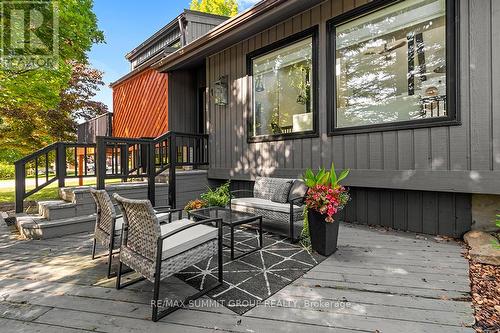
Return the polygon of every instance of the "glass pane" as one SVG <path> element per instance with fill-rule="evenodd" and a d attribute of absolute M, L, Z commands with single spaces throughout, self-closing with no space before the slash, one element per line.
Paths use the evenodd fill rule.
<path fill-rule="evenodd" d="M 252 136 L 287 134 L 309 131 L 313 131 L 313 105 L 311 96 L 312 82 L 312 38 L 308 38 L 301 41 L 262 56 L 253 59 L 253 93 L 254 99 Z"/>
<path fill-rule="evenodd" d="M 336 72 L 337 108 L 336 127 L 349 127 L 447 116 L 446 101 L 446 37 L 445 0 L 409 0 L 385 8 L 336 27 Z"/>

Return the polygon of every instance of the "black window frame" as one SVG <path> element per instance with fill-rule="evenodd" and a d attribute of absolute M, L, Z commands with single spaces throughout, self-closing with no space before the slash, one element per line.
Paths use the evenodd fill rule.
<path fill-rule="evenodd" d="M 337 127 L 336 119 L 337 117 L 336 57 L 336 27 L 369 14 L 407 0 L 375 0 L 371 2 L 344 13 L 327 21 L 327 123 L 329 136 L 351 134 L 377 132 L 445 126 L 456 126 L 461 125 L 459 102 L 458 96 L 460 96 L 458 80 L 459 74 L 459 7 L 458 0 L 446 0 L 446 65 L 447 69 L 446 76 L 447 110 L 448 114 L 447 117 L 439 117 L 413 120 L 347 127 Z"/>
<path fill-rule="evenodd" d="M 319 137 L 319 77 L 318 73 L 319 59 L 319 26 L 317 25 L 253 51 L 247 54 L 246 58 L 247 70 L 247 74 L 250 78 L 250 85 L 249 90 L 251 94 L 251 102 L 250 113 L 247 118 L 247 142 L 249 143 L 278 141 L 298 139 Z M 294 133 L 287 133 L 266 135 L 252 136 L 254 108 L 255 104 L 253 86 L 254 88 L 253 67 L 253 59 L 270 53 L 308 38 L 312 38 L 312 89 L 311 94 L 312 98 L 313 130 Z"/>

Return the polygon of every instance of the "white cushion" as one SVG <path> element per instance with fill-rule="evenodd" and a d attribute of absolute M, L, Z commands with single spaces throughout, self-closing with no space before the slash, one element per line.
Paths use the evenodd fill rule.
<path fill-rule="evenodd" d="M 232 199 L 232 209 L 239 210 L 240 206 L 244 212 L 244 208 L 253 208 L 274 211 L 290 214 L 290 203 L 279 203 L 264 199 L 258 198 L 248 197 L 246 198 L 242 198 Z M 301 207 L 294 205 L 294 212 L 298 211 L 302 211 Z"/>
<path fill-rule="evenodd" d="M 163 241 L 163 246 L 162 259 L 165 260 L 195 247 L 218 237 L 218 229 L 208 225 L 198 225 L 182 231 L 174 235 L 167 238 Z M 195 222 L 187 219 L 182 219 L 166 224 L 160 226 L 162 236 L 168 233 Z"/>

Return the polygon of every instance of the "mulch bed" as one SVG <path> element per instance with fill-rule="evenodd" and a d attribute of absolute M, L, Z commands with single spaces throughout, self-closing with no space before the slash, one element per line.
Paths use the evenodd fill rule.
<path fill-rule="evenodd" d="M 496 266 L 477 263 L 470 261 L 470 274 L 472 298 L 475 311 L 475 318 L 476 322 L 474 326 L 477 332 L 486 333 L 500 332 L 500 266 Z"/>

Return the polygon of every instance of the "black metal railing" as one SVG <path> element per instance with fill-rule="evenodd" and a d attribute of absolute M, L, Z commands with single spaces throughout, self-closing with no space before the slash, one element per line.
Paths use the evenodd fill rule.
<path fill-rule="evenodd" d="M 95 176 L 95 144 L 62 142 L 57 142 L 46 147 L 15 162 L 15 198 L 16 212 L 19 213 L 23 211 L 24 207 L 24 199 L 38 192 L 47 186 L 57 181 L 59 187 L 65 187 L 65 179 L 70 178 L 78 178 Z"/>
<path fill-rule="evenodd" d="M 76 143 L 60 142 L 52 144 L 34 153 L 15 162 L 16 183 L 15 187 L 16 201 L 16 212 L 22 213 L 24 200 L 57 180 L 59 187 L 65 187 L 65 179 L 72 178 L 95 177 L 97 188 L 104 189 L 107 179 L 120 179 L 125 182 L 131 179 L 148 179 L 148 197 L 154 205 L 155 199 L 155 177 L 168 170 L 169 196 L 169 204 L 175 208 L 176 174 L 176 168 L 184 166 L 200 167 L 208 164 L 208 135 L 176 132 L 168 132 L 158 137 L 153 139 L 141 139 L 98 136 L 95 143 Z"/>
<path fill-rule="evenodd" d="M 169 204 L 175 208 L 176 196 L 176 168 L 184 166 L 191 166 L 196 167 L 208 165 L 208 135 L 176 132 L 168 132 L 154 139 L 140 139 L 109 137 L 97 137 L 96 149 L 97 153 L 97 189 L 104 189 L 106 179 L 121 179 L 125 181 L 132 178 L 146 178 L 148 182 L 148 198 L 154 205 L 155 201 L 155 177 L 168 170 L 169 196 Z"/>

